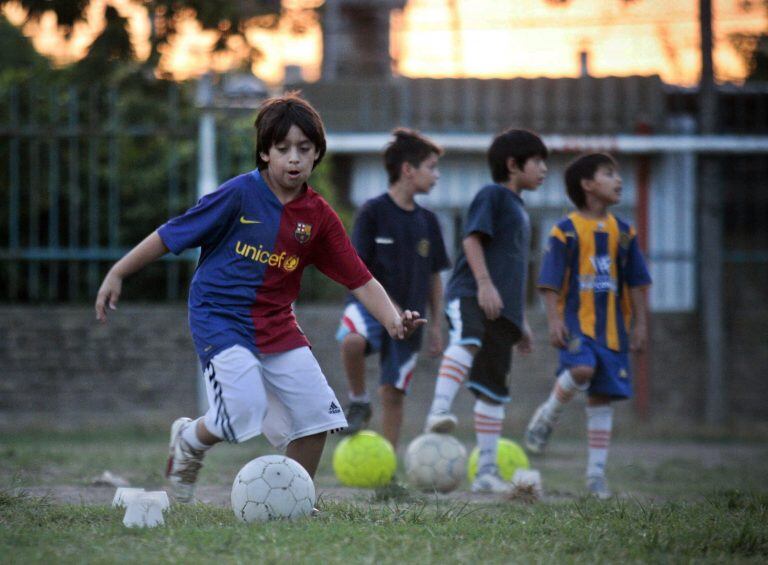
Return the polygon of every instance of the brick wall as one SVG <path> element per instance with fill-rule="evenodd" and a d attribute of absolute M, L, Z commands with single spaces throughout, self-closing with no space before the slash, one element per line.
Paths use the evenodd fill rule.
<path fill-rule="evenodd" d="M 97 324 L 90 306 L 0 306 L 0 357 L 3 374 L 0 383 L 0 429 L 54 426 L 64 428 L 99 425 L 165 425 L 176 416 L 197 414 L 197 363 L 188 329 L 185 305 L 154 305 L 124 304 L 111 315 L 108 325 Z M 692 315 L 655 315 L 653 321 L 651 368 L 651 423 L 675 427 L 696 425 L 703 411 L 704 362 L 696 316 Z M 543 315 L 534 309 L 530 318 L 536 334 L 536 352 L 530 357 L 515 357 L 512 381 L 513 403 L 508 412 L 512 425 L 521 427 L 548 392 L 556 366 L 556 354 L 547 344 Z M 297 308 L 300 323 L 314 344 L 314 351 L 337 394 L 344 402 L 346 389 L 334 336 L 340 307 L 312 305 Z M 741 358 L 736 368 L 745 367 L 730 380 L 731 414 L 735 422 L 751 421 L 768 422 L 765 387 L 755 388 L 750 384 L 747 360 Z M 406 414 L 406 425 L 415 430 L 420 427 L 430 401 L 438 361 L 421 356 Z M 630 403 L 618 408 L 619 421 L 633 426 L 636 415 Z M 460 394 L 456 411 L 468 415 L 473 402 L 469 394 Z M 376 358 L 369 358 L 369 383 L 375 388 Z M 579 409 L 565 413 L 574 422 L 583 417 Z"/>

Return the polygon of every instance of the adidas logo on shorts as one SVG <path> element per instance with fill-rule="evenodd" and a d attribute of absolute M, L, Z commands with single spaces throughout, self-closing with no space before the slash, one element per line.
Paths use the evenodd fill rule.
<path fill-rule="evenodd" d="M 341 409 L 332 401 L 330 404 L 328 412 L 330 414 L 337 414 L 341 412 Z"/>

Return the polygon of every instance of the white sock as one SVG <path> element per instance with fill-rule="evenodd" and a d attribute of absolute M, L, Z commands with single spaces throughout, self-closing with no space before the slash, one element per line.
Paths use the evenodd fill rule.
<path fill-rule="evenodd" d="M 191 422 L 182 432 L 182 437 L 191 448 L 198 451 L 203 451 L 208 449 L 213 446 L 202 443 L 198 437 L 197 430 L 198 422 L 205 417 L 201 417 Z"/>
<path fill-rule="evenodd" d="M 479 455 L 477 476 L 489 473 L 494 473 L 498 472 L 497 463 L 498 442 L 501 436 L 502 424 L 504 417 L 504 406 L 500 404 L 490 404 L 478 399 L 474 406 L 474 419 Z"/>
<path fill-rule="evenodd" d="M 370 398 L 367 389 L 365 392 L 359 395 L 355 395 L 355 394 L 349 391 L 348 397 L 350 402 L 365 403 L 367 404 L 370 403 Z"/>
<path fill-rule="evenodd" d="M 464 381 L 472 364 L 473 356 L 465 347 L 458 345 L 451 345 L 444 352 L 435 386 L 435 390 L 430 413 L 449 412 L 456 394 Z"/>
<path fill-rule="evenodd" d="M 575 382 L 569 370 L 565 368 L 558 376 L 552 390 L 550 395 L 544 404 L 543 415 L 549 422 L 553 423 L 557 421 L 563 408 L 574 396 L 579 391 L 585 391 L 589 386 L 589 382 L 581 385 Z"/>
<path fill-rule="evenodd" d="M 609 405 L 604 406 L 586 407 L 587 420 L 588 442 L 588 461 L 586 474 L 588 477 L 599 476 L 604 476 L 611 436 L 612 426 L 613 407 Z"/>

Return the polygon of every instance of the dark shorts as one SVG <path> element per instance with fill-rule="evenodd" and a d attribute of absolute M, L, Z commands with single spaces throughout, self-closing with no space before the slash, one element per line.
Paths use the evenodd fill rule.
<path fill-rule="evenodd" d="M 588 337 L 581 336 L 572 339 L 567 348 L 561 349 L 559 354 L 560 366 L 558 373 L 564 369 L 579 366 L 586 366 L 593 367 L 595 371 L 588 390 L 588 395 L 598 395 L 609 396 L 616 399 L 624 399 L 632 397 L 632 377 L 630 368 L 629 355 L 625 352 L 614 351 L 603 346 Z"/>
<path fill-rule="evenodd" d="M 510 402 L 509 389 L 509 379 L 512 360 L 512 347 L 522 338 L 522 333 L 516 325 L 504 317 L 492 321 L 488 320 L 474 297 L 464 297 L 449 301 L 445 309 L 450 331 L 450 345 L 474 345 L 480 347 L 474 358 L 466 386 L 477 396 L 481 394 L 501 403 Z"/>
<path fill-rule="evenodd" d="M 366 355 L 380 353 L 380 384 L 386 384 L 391 385 L 405 393 L 409 390 L 421 342 L 421 336 L 419 331 L 405 340 L 396 340 L 391 338 L 385 328 L 357 301 L 350 301 L 344 311 L 336 336 L 337 341 L 341 342 L 348 333 L 357 333 L 367 340 Z"/>

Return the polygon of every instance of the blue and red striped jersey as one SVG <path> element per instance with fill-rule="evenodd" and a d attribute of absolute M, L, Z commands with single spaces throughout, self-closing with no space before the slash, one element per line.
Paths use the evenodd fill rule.
<path fill-rule="evenodd" d="M 551 230 L 542 262 L 538 286 L 559 292 L 559 308 L 572 338 L 581 335 L 590 337 L 603 346 L 616 351 L 628 351 L 628 333 L 631 317 L 631 306 L 628 288 L 651 285 L 651 279 L 637 242 L 634 228 L 622 220 L 610 214 L 604 219 L 587 219 L 575 211 L 558 222 Z"/>
<path fill-rule="evenodd" d="M 350 289 L 358 288 L 373 278 L 353 247 L 338 216 L 324 199 L 309 187 L 296 199 L 283 205 L 267 185 L 257 170 L 230 179 L 215 191 L 202 197 L 197 204 L 182 215 L 170 220 L 159 228 L 158 232 L 165 245 L 176 255 L 188 248 L 201 247 L 201 254 L 190 286 L 189 301 L 189 318 L 192 335 L 200 359 L 205 364 L 219 351 L 238 344 L 256 353 L 276 353 L 308 345 L 308 340 L 297 324 L 292 306 L 299 293 L 302 272 L 308 265 L 314 265 L 327 276 Z"/>

